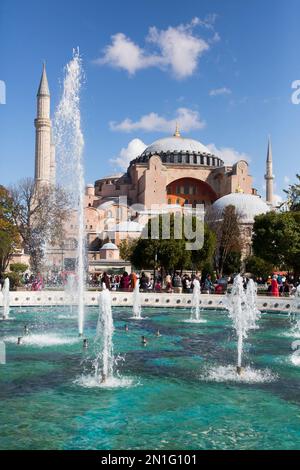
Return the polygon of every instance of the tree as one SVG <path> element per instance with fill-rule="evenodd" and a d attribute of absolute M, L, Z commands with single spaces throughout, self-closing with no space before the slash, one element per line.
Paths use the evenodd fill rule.
<path fill-rule="evenodd" d="M 126 261 L 130 261 L 131 258 L 134 250 L 137 243 L 137 239 L 125 239 L 121 241 L 119 245 L 120 257 L 121 259 Z"/>
<path fill-rule="evenodd" d="M 5 271 L 12 256 L 16 249 L 19 247 L 20 241 L 18 230 L 15 224 L 11 215 L 12 211 L 12 201 L 8 192 L 7 189 L 0 185 L 0 276 Z"/>
<path fill-rule="evenodd" d="M 274 267 L 273 264 L 263 259 L 256 256 L 252 255 L 245 260 L 245 266 L 246 272 L 248 272 L 252 274 L 257 277 L 261 277 L 265 279 L 274 271 Z"/>
<path fill-rule="evenodd" d="M 300 174 L 297 174 L 296 177 L 297 178 L 299 182 L 295 184 L 291 185 L 289 185 L 289 189 L 284 191 L 287 195 L 287 204 L 290 210 L 293 211 L 300 211 Z"/>
<path fill-rule="evenodd" d="M 234 273 L 240 272 L 241 266 L 241 252 L 239 251 L 233 251 L 229 252 L 224 262 L 223 269 L 223 274 L 228 275 L 230 275 Z"/>
<path fill-rule="evenodd" d="M 70 208 L 69 199 L 65 192 L 61 188 L 48 185 L 43 186 L 37 189 L 34 180 L 30 178 L 27 178 L 22 180 L 14 186 L 9 189 L 10 196 L 12 201 L 11 216 L 20 234 L 25 252 L 29 254 L 32 272 L 37 272 L 41 269 L 47 244 L 54 245 L 61 245 L 64 235 L 64 222 L 67 220 Z"/>
<path fill-rule="evenodd" d="M 10 265 L 10 271 L 15 272 L 19 274 L 23 274 L 28 268 L 28 265 L 24 263 L 13 263 L 11 264 Z"/>
<path fill-rule="evenodd" d="M 241 257 L 241 253 L 242 243 L 239 225 L 240 215 L 236 212 L 236 208 L 232 205 L 229 205 L 224 208 L 221 214 L 212 212 L 208 215 L 209 225 L 216 235 L 217 243 L 214 257 L 215 267 L 218 275 L 222 277 L 224 270 L 224 266 L 228 272 L 230 258 L 231 256 L 231 263 L 235 259 L 234 271 L 240 271 L 240 263 L 237 262 Z"/>
<path fill-rule="evenodd" d="M 139 269 L 146 268 L 155 269 L 159 267 L 164 271 L 174 272 L 176 270 L 182 271 L 184 269 L 200 269 L 211 256 L 215 248 L 215 236 L 205 223 L 204 226 L 204 244 L 202 248 L 198 250 L 186 250 L 186 242 L 191 242 L 194 240 L 187 240 L 184 234 L 184 228 L 183 223 L 181 229 L 181 238 L 177 239 L 174 236 L 174 214 L 170 214 L 170 236 L 167 240 L 162 237 L 163 216 L 159 216 L 159 218 L 149 220 L 145 230 L 149 238 L 147 239 L 142 238 L 138 239 L 130 257 L 130 260 L 135 267 Z M 151 228 L 152 224 L 158 224 L 159 228 L 159 234 L 157 239 L 151 238 Z M 193 231 L 195 231 L 197 222 L 195 216 L 191 216 L 191 223 Z M 203 224 L 202 220 L 197 223 Z"/>
<path fill-rule="evenodd" d="M 268 262 L 274 266 L 280 269 L 292 270 L 296 277 L 300 272 L 300 212 L 286 212 L 282 213 L 271 212 L 256 217 L 253 228 L 253 251 L 256 256 Z"/>

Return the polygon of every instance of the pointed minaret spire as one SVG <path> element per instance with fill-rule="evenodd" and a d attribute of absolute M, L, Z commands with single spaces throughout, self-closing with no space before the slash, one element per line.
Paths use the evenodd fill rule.
<path fill-rule="evenodd" d="M 266 172 L 265 176 L 266 184 L 266 201 L 271 205 L 273 205 L 273 182 L 274 178 L 273 171 L 273 159 L 272 152 L 271 139 L 269 135 L 268 144 L 267 158 L 266 165 Z"/>
<path fill-rule="evenodd" d="M 37 96 L 50 96 L 49 88 L 48 83 L 46 71 L 46 66 L 44 61 L 43 63 L 43 68 L 42 75 L 40 83 L 38 90 Z"/>

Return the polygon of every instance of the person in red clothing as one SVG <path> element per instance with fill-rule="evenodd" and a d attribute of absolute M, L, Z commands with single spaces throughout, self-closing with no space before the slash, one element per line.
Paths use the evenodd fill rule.
<path fill-rule="evenodd" d="M 122 276 L 120 282 L 120 289 L 124 291 L 128 291 L 129 290 L 130 282 L 130 277 L 126 271 L 125 271 Z"/>
<path fill-rule="evenodd" d="M 274 275 L 271 282 L 271 292 L 272 296 L 278 297 L 279 295 L 279 287 L 277 279 L 277 275 Z"/>

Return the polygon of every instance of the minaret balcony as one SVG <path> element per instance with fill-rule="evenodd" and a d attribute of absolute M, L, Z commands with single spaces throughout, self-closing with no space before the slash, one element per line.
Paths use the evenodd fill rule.
<path fill-rule="evenodd" d="M 34 121 L 35 126 L 36 128 L 45 127 L 51 127 L 51 120 L 48 118 L 36 118 Z"/>

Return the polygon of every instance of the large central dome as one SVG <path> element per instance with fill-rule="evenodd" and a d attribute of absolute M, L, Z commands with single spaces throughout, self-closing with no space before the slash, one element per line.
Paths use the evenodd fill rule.
<path fill-rule="evenodd" d="M 159 139 L 151 144 L 144 150 L 143 154 L 157 154 L 169 152 L 174 152 L 192 153 L 207 154 L 211 154 L 208 148 L 198 141 L 193 139 L 186 138 L 180 137 L 173 136 Z"/>
<path fill-rule="evenodd" d="M 207 147 L 197 140 L 181 137 L 181 136 L 177 128 L 175 134 L 169 137 L 163 138 L 157 140 L 147 147 L 141 155 L 130 163 L 143 163 L 148 161 L 152 155 L 159 155 L 164 164 L 195 165 L 199 165 L 215 167 L 219 167 L 224 165 L 223 161 L 211 152 Z"/>

